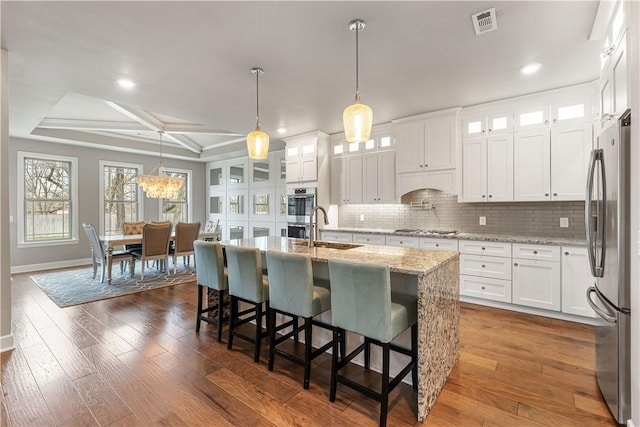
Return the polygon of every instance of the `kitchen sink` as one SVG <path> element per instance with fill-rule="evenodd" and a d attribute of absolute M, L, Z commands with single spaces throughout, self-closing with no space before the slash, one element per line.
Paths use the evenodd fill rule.
<path fill-rule="evenodd" d="M 351 249 L 363 246 L 364 245 L 358 244 L 340 242 L 324 241 L 316 240 L 314 242 L 314 246 L 319 247 L 333 249 L 337 249 L 344 250 Z M 308 245 L 308 240 L 298 240 L 293 244 L 300 245 Z"/>

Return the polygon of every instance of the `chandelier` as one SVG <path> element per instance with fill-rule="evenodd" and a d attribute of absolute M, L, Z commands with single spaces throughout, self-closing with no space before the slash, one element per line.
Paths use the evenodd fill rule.
<path fill-rule="evenodd" d="M 259 94 L 258 77 L 265 72 L 260 68 L 256 67 L 251 69 L 251 73 L 256 76 L 256 128 L 247 135 L 247 144 L 248 154 L 250 159 L 266 159 L 268 155 L 269 143 L 269 136 L 260 129 L 259 114 Z"/>
<path fill-rule="evenodd" d="M 348 28 L 356 33 L 356 82 L 355 103 L 344 109 L 343 116 L 343 122 L 346 141 L 356 143 L 366 142 L 370 137 L 372 125 L 372 109 L 368 106 L 361 103 L 359 89 L 358 37 L 358 33 L 365 28 L 365 21 L 356 18 L 349 23 Z"/>
<path fill-rule="evenodd" d="M 163 150 L 162 139 L 163 131 L 159 131 L 160 141 L 160 156 L 161 160 L 148 175 L 140 175 L 136 177 L 136 182 L 143 190 L 147 197 L 152 198 L 156 198 L 173 199 L 177 198 L 179 190 L 181 189 L 184 183 L 184 178 L 167 175 L 161 175 L 161 169 L 163 166 L 162 160 Z M 153 174 L 157 172 L 157 176 Z"/>

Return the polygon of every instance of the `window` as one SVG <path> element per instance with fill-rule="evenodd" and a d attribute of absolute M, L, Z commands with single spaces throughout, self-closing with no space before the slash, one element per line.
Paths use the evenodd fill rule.
<path fill-rule="evenodd" d="M 181 222 L 189 222 L 191 217 L 190 209 L 191 177 L 191 171 L 185 170 L 163 168 L 160 170 L 160 174 L 183 178 L 183 185 L 174 199 L 160 199 L 160 216 L 162 221 L 170 221 L 174 224 Z"/>
<path fill-rule="evenodd" d="M 102 192 L 101 205 L 101 229 L 105 235 L 113 235 L 122 234 L 122 223 L 139 221 L 143 218 L 142 207 L 142 194 L 135 180 L 136 176 L 142 173 L 142 165 L 100 161 L 100 187 Z"/>
<path fill-rule="evenodd" d="M 18 213 L 21 220 L 19 226 L 19 245 L 40 245 L 77 243 L 78 218 L 77 211 L 77 158 L 22 152 L 18 152 L 18 200 L 22 200 L 18 207 Z"/>

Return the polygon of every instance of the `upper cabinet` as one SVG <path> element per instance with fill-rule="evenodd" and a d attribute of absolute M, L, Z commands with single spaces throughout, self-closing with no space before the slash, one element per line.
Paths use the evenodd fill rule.
<path fill-rule="evenodd" d="M 461 202 L 490 202 L 513 201 L 513 133 L 501 134 L 485 138 L 475 138 L 463 141 L 463 176 Z"/>
<path fill-rule="evenodd" d="M 398 121 L 396 132 L 396 169 L 398 173 L 428 171 L 456 168 L 456 120 L 457 116 L 455 113 L 414 121 Z"/>
<path fill-rule="evenodd" d="M 328 139 L 328 135 L 318 132 L 313 132 L 301 135 L 285 139 L 286 145 L 285 151 L 286 161 L 286 184 L 300 184 L 309 182 L 318 181 L 318 170 L 319 158 L 326 155 L 326 146 Z"/>
<path fill-rule="evenodd" d="M 579 87 L 560 91 L 531 98 L 527 97 L 516 103 L 514 113 L 514 127 L 516 131 L 551 127 L 557 125 L 576 123 L 590 122 L 594 119 L 593 108 L 593 88 L 589 85 L 584 85 Z"/>
<path fill-rule="evenodd" d="M 244 158 L 240 158 L 227 161 L 227 166 L 226 170 L 227 176 L 227 189 L 244 189 L 248 188 L 248 170 L 249 162 L 247 157 L 242 157 Z"/>
<path fill-rule="evenodd" d="M 226 191 L 226 161 L 221 161 L 219 162 L 213 162 L 208 164 L 208 170 L 207 179 L 208 181 L 209 193 L 220 192 Z"/>
<path fill-rule="evenodd" d="M 470 111 L 465 111 L 462 116 L 463 133 L 463 138 L 466 139 L 481 137 L 486 137 L 500 134 L 504 134 L 513 132 L 513 105 L 506 103 L 502 106 L 474 109 Z"/>
<path fill-rule="evenodd" d="M 395 152 L 390 150 L 378 152 L 365 153 L 363 159 L 363 178 L 362 180 L 363 188 L 362 192 L 363 202 L 367 204 L 390 203 L 394 203 L 395 193 Z"/>

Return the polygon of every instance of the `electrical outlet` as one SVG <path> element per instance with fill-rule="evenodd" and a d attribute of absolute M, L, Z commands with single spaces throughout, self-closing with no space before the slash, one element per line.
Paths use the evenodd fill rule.
<path fill-rule="evenodd" d="M 360 221 L 364 221 L 364 214 L 361 214 L 360 217 Z"/>
<path fill-rule="evenodd" d="M 484 216 L 480 216 L 479 219 L 479 225 L 484 225 L 482 226 L 486 225 L 486 217 Z"/>
<path fill-rule="evenodd" d="M 565 228 L 569 227 L 569 219 L 565 217 L 561 217 L 560 220 L 560 226 L 561 228 Z"/>

